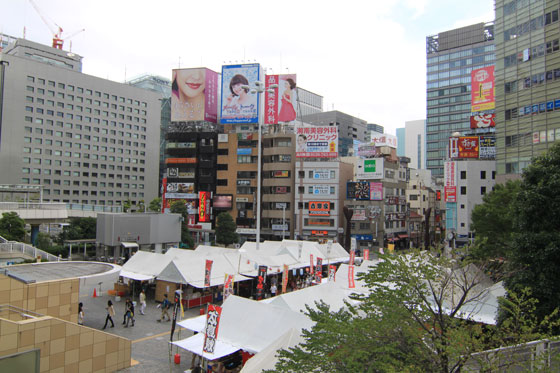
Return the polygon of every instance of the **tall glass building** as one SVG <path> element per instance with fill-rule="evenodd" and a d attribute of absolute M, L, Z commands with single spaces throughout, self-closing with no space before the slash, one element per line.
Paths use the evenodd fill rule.
<path fill-rule="evenodd" d="M 450 135 L 456 131 L 464 133 L 470 132 L 471 100 L 471 70 L 494 65 L 495 58 L 494 31 L 493 23 L 479 23 L 430 36 L 426 38 L 427 64 L 427 93 L 426 166 L 436 178 L 443 178 L 444 161 L 447 156 L 447 147 Z"/>

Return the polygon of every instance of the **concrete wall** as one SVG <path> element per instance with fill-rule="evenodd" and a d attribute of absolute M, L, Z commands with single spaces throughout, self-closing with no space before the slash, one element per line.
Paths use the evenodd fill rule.
<path fill-rule="evenodd" d="M 97 222 L 96 241 L 101 244 L 108 246 L 117 246 L 124 242 L 136 242 L 142 245 L 160 243 L 176 243 L 181 241 L 181 215 L 175 214 L 135 213 L 137 214 L 98 214 Z"/>

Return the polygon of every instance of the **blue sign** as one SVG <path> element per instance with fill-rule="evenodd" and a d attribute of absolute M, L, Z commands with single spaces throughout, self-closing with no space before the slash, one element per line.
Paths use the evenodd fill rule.
<path fill-rule="evenodd" d="M 545 112 L 546 110 L 546 103 L 540 103 L 539 106 L 539 112 Z"/>
<path fill-rule="evenodd" d="M 554 103 L 553 101 L 549 101 L 546 103 L 546 107 L 547 111 L 552 111 L 554 108 Z"/>
<path fill-rule="evenodd" d="M 538 113 L 539 106 L 538 104 L 534 104 L 533 106 L 532 104 L 532 113 Z"/>
<path fill-rule="evenodd" d="M 251 155 L 252 151 L 252 148 L 238 148 L 237 150 L 237 154 L 240 155 Z"/>
<path fill-rule="evenodd" d="M 559 100 L 555 100 L 554 103 L 554 108 L 556 109 L 560 109 L 560 98 Z"/>
<path fill-rule="evenodd" d="M 531 112 L 531 106 L 527 106 L 523 109 L 525 110 L 525 115 L 530 114 Z"/>
<path fill-rule="evenodd" d="M 357 239 L 355 240 L 362 241 L 373 241 L 373 235 L 360 235 L 356 234 L 351 236 Z"/>

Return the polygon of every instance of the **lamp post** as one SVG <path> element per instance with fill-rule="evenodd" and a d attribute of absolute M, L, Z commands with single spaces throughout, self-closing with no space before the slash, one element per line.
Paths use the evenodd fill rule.
<path fill-rule="evenodd" d="M 261 181 L 262 167 L 261 163 L 262 155 L 262 131 L 263 117 L 264 113 L 260 109 L 261 104 L 259 104 L 258 127 L 258 148 L 257 183 L 257 194 L 256 239 L 256 250 L 259 250 L 260 240 L 261 209 Z M 261 95 L 265 92 L 274 93 L 274 89 L 278 88 L 278 84 L 272 84 L 266 89 L 264 82 L 256 81 L 253 88 L 248 85 L 242 85 L 241 87 L 244 89 L 250 90 L 251 93 Z"/>

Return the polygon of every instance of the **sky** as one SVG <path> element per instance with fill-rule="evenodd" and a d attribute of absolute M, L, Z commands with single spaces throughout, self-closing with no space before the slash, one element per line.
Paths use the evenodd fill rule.
<path fill-rule="evenodd" d="M 285 0 L 275 2 L 259 0 L 205 0 L 201 1 L 169 0 L 151 1 L 143 0 L 1 0 L 0 32 L 16 37 L 22 37 L 24 28 L 28 40 L 51 45 L 52 33 L 30 2 L 35 3 L 48 23 L 61 25 L 67 37 L 82 29 L 86 29 L 65 42 L 64 49 L 69 51 L 71 42 L 72 52 L 83 56 L 83 73 L 121 82 L 147 73 L 170 78 L 173 68 L 207 67 L 220 73 L 223 64 L 258 62 L 271 74 L 296 73 L 298 86 L 324 97 L 323 110 L 338 110 L 372 123 L 383 125 L 386 133 L 395 134 L 396 128 L 404 126 L 405 121 L 426 118 L 426 36 L 475 23 L 494 21 L 494 2 L 490 0 L 349 0 L 345 1 Z"/>

